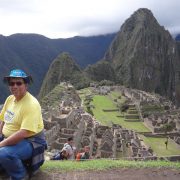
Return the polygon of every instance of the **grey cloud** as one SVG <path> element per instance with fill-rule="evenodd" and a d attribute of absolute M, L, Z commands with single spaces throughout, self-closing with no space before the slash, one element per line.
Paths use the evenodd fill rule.
<path fill-rule="evenodd" d="M 5 30 L 6 24 L 2 24 L 4 31 L 1 28 L 0 33 L 1 35 L 9 29 L 8 33 L 22 33 L 27 32 L 31 33 L 29 27 L 33 27 L 33 32 L 45 35 L 52 38 L 55 38 L 55 34 L 62 34 L 64 31 L 66 34 L 85 35 L 83 36 L 91 35 L 104 34 L 119 31 L 121 27 L 125 20 L 139 8 L 146 8 L 150 9 L 159 23 L 172 33 L 180 33 L 180 15 L 179 11 L 180 7 L 180 0 L 109 0 L 109 6 L 104 7 L 103 3 L 96 7 L 96 0 L 91 0 L 94 4 L 94 11 L 90 12 L 82 11 L 84 8 L 78 9 L 79 5 L 69 10 L 69 6 L 61 6 L 61 3 L 64 1 L 52 0 L 53 6 L 51 7 L 55 7 L 56 5 L 55 3 L 59 3 L 56 7 L 60 7 L 54 11 L 54 9 L 50 7 L 46 4 L 47 0 L 0 0 L 0 19 L 5 18 L 9 20 L 8 24 L 12 24 L 12 28 Z M 14 28 L 12 22 L 16 20 L 22 20 L 21 24 L 17 24 L 16 31 L 17 32 L 13 32 Z M 44 10 L 42 6 L 46 5 L 47 9 Z M 116 3 L 114 7 L 112 3 Z M 78 14 L 79 10 L 82 13 Z M 50 0 L 47 1 L 51 4 Z M 61 11 L 67 9 L 67 11 Z M 21 25 L 23 21 L 23 27 Z M 90 2 L 90 0 L 85 1 Z M 60 9 L 63 7 L 65 9 Z"/>
<path fill-rule="evenodd" d="M 35 0 L 0 0 L 0 11 L 7 14 L 12 14 L 17 13 L 15 14 L 22 13 L 31 13 L 35 12 L 35 8 L 34 10 L 35 5 L 35 3 L 34 5 Z"/>

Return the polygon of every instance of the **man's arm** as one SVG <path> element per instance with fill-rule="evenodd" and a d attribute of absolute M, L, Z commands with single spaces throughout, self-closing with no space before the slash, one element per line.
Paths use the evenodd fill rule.
<path fill-rule="evenodd" d="M 4 138 L 2 133 L 3 125 L 4 127 L 4 122 L 2 121 L 0 121 L 0 140 L 1 142 Z"/>
<path fill-rule="evenodd" d="M 0 147 L 12 145 L 16 144 L 25 138 L 29 137 L 29 133 L 30 131 L 22 129 L 18 131 L 7 138 L 0 142 Z"/>
<path fill-rule="evenodd" d="M 0 136 L 2 134 L 2 130 L 4 125 L 4 122 L 2 121 L 0 121 Z"/>

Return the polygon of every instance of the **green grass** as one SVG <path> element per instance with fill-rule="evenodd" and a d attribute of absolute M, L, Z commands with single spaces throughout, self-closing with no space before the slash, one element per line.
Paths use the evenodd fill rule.
<path fill-rule="evenodd" d="M 150 130 L 141 122 L 132 122 L 122 121 L 121 124 L 122 126 L 128 129 L 135 130 L 137 132 L 150 132 Z"/>
<path fill-rule="evenodd" d="M 166 138 L 160 138 L 150 137 L 146 137 L 142 135 L 139 136 L 142 138 L 146 145 L 149 145 L 153 150 L 156 154 L 158 156 L 165 156 L 180 155 L 180 145 L 179 147 L 176 143 L 171 140 L 168 141 L 168 148 L 167 150 L 165 144 Z"/>
<path fill-rule="evenodd" d="M 96 117 L 96 119 L 104 125 L 110 125 L 111 122 L 118 124 L 125 128 L 130 129 L 132 129 L 139 132 L 150 132 L 150 130 L 144 126 L 145 125 L 141 122 L 127 122 L 123 120 L 126 120 L 122 117 L 117 117 L 118 115 L 122 116 L 121 112 L 104 112 L 103 109 L 115 109 L 116 107 L 116 106 L 111 99 L 107 96 L 94 95 L 93 102 L 92 102 L 95 107 L 96 108 L 92 109 L 95 117 Z"/>
<path fill-rule="evenodd" d="M 112 100 L 111 100 L 106 96 L 95 95 L 93 99 L 93 102 L 92 102 L 95 107 L 95 108 L 92 109 L 93 112 L 95 117 L 96 117 L 96 119 L 104 125 L 110 125 L 111 120 L 113 123 L 114 121 L 114 117 L 119 114 L 116 112 L 104 112 L 103 109 L 114 109 L 116 108 L 115 104 L 113 104 Z"/>
<path fill-rule="evenodd" d="M 110 97 L 114 99 L 112 100 L 117 99 L 118 102 L 123 103 L 125 103 L 123 102 L 127 99 L 123 96 L 122 95 L 120 91 L 111 91 L 109 95 L 110 96 L 112 96 Z M 120 99 L 118 98 L 120 95 L 121 98 Z"/>
<path fill-rule="evenodd" d="M 74 161 L 46 161 L 42 167 L 42 170 L 51 171 L 51 170 L 56 171 L 63 171 L 82 170 L 102 170 L 116 168 L 153 168 L 151 167 L 158 168 L 173 168 L 180 169 L 180 163 L 176 162 L 160 161 L 136 161 L 118 160 L 103 159 L 99 160 L 92 160 L 80 162 Z"/>

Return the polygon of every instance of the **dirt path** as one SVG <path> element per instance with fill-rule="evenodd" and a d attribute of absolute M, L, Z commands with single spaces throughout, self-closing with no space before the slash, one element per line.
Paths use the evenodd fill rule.
<path fill-rule="evenodd" d="M 37 173 L 35 177 L 31 178 L 31 180 L 179 180 L 180 178 L 180 170 L 170 169 L 149 168 L 139 169 L 132 168 L 130 169 L 126 168 L 122 168 L 120 169 L 115 169 L 99 171 L 82 171 L 62 172 L 42 172 Z"/>

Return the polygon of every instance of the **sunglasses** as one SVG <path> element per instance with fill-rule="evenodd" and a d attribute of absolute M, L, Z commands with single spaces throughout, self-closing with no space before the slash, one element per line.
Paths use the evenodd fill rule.
<path fill-rule="evenodd" d="M 24 83 L 20 81 L 15 81 L 17 82 L 8 82 L 8 85 L 11 86 L 15 86 L 16 83 L 17 86 L 21 86 L 23 83 L 24 85 Z"/>

